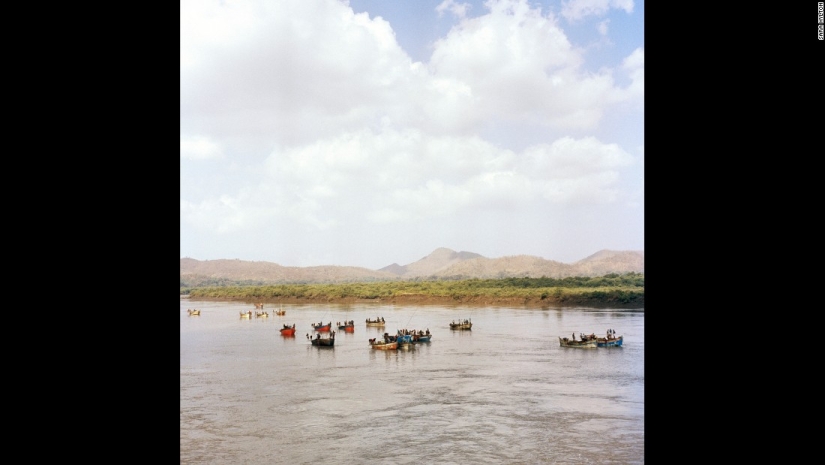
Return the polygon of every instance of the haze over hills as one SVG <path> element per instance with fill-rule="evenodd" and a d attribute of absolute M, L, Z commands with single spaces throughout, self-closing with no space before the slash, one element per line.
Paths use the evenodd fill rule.
<path fill-rule="evenodd" d="M 611 273 L 622 274 L 630 272 L 644 273 L 644 251 L 620 251 L 602 250 L 571 264 L 567 264 L 534 256 L 524 255 L 488 258 L 473 252 L 456 252 L 447 248 L 439 248 L 418 261 L 405 265 L 392 264 L 378 270 L 356 267 L 340 266 L 288 267 L 269 262 L 249 261 L 225 259 L 200 261 L 192 258 L 180 258 L 180 275 L 181 287 L 248 284 L 331 283 L 440 279 L 497 279 L 511 277 L 539 277 L 561 278 L 575 276 L 601 276 Z"/>

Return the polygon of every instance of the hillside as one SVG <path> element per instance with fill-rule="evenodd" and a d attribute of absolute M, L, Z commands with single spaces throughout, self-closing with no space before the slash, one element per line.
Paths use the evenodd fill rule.
<path fill-rule="evenodd" d="M 611 273 L 624 274 L 629 272 L 644 273 L 644 251 L 618 251 L 602 250 L 571 265 L 534 256 L 522 255 L 497 258 L 487 258 L 472 252 L 456 252 L 447 248 L 439 248 L 416 262 L 401 266 L 396 263 L 377 270 L 358 267 L 340 266 L 286 267 L 270 262 L 248 261 L 223 259 L 202 261 L 190 258 L 180 258 L 180 273 L 181 287 L 217 286 L 224 285 L 252 285 L 302 283 L 335 283 L 389 281 L 417 279 L 496 279 L 509 277 L 558 278 L 577 276 L 594 277 Z"/>

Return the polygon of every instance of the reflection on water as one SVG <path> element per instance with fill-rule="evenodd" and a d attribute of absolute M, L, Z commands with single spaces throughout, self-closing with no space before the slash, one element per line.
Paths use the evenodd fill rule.
<path fill-rule="evenodd" d="M 382 460 L 405 465 L 429 460 L 440 464 L 501 463 L 639 464 L 644 462 L 644 312 L 636 310 L 481 308 L 431 306 L 331 305 L 283 306 L 287 316 L 239 319 L 251 304 L 219 302 L 180 301 L 180 463 L 306 463 L 328 459 L 348 464 Z M 409 351 L 383 351 L 370 349 L 367 340 L 402 329 L 431 330 L 433 342 L 419 344 Z M 622 348 L 577 349 L 559 347 L 558 336 L 594 332 L 601 337 L 609 327 L 625 338 Z M 320 321 L 356 320 L 355 333 L 337 332 L 334 348 L 312 347 L 305 335 L 314 336 L 310 323 Z M 472 318 L 472 331 L 449 330 L 450 321 Z M 385 328 L 365 327 L 366 318 L 385 317 Z M 295 337 L 281 336 L 278 330 L 285 324 L 297 324 Z M 201 316 L 188 316 L 187 308 L 201 308 Z"/>

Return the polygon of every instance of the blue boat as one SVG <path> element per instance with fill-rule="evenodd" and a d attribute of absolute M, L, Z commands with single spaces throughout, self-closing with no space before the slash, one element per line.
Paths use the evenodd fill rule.
<path fill-rule="evenodd" d="M 609 339 L 605 338 L 600 338 L 596 339 L 597 343 L 597 347 L 621 347 L 623 342 L 623 335 L 618 337 L 614 337 Z"/>
<path fill-rule="evenodd" d="M 431 340 L 432 335 L 430 334 L 425 334 L 423 335 L 415 335 L 413 339 L 415 340 L 413 341 L 417 343 L 419 342 L 423 343 L 424 342 L 430 342 Z"/>

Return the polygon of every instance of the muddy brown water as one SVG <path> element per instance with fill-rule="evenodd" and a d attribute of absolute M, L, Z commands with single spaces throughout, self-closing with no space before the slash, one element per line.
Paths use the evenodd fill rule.
<path fill-rule="evenodd" d="M 644 309 L 530 308 L 348 304 L 264 306 L 270 317 L 256 319 L 253 305 L 239 302 L 203 302 L 180 299 L 180 462 L 192 464 L 299 464 L 330 460 L 345 464 L 389 461 L 394 464 L 412 464 L 424 461 L 445 464 L 483 463 L 644 464 Z M 380 351 L 369 348 L 368 339 L 401 329 L 429 329 L 434 338 L 407 351 Z M 558 338 L 592 332 L 602 337 L 609 327 L 625 337 L 623 348 L 580 349 L 560 347 Z M 312 346 L 305 336 L 314 334 L 310 323 L 336 323 L 355 320 L 355 333 L 337 332 L 334 348 Z M 450 330 L 448 323 L 471 318 L 474 327 L 469 331 Z M 295 337 L 281 336 L 278 329 L 294 323 L 298 327 Z M 384 317 L 385 328 L 366 327 L 366 318 Z M 238 312 L 252 309 L 252 319 L 241 319 Z M 201 316 L 188 316 L 188 308 L 202 309 Z M 278 307 L 287 311 L 285 316 L 273 315 Z"/>

